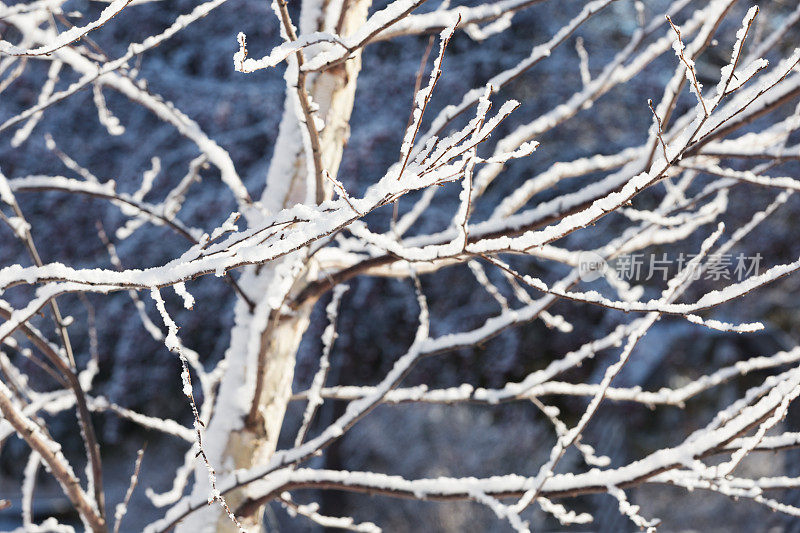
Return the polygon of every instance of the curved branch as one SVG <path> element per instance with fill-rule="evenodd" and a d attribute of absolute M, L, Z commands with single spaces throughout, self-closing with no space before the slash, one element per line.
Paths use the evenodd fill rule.
<path fill-rule="evenodd" d="M 5 40 L 0 40 L 0 54 L 4 54 L 12 56 L 36 56 L 47 55 L 80 39 L 92 31 L 100 27 L 122 11 L 133 0 L 114 0 L 102 11 L 98 19 L 82 27 L 74 27 L 64 32 L 60 33 L 54 41 L 48 44 L 32 49 L 25 50 L 18 48 Z"/>

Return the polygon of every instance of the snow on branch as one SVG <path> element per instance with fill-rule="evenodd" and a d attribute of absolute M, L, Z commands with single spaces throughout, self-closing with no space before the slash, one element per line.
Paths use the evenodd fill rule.
<path fill-rule="evenodd" d="M 260 59 L 247 59 L 247 50 L 245 46 L 246 36 L 241 32 L 237 38 L 240 45 L 239 51 L 234 54 L 234 64 L 237 71 L 247 73 L 266 68 L 274 67 L 290 55 L 310 46 L 327 43 L 331 45 L 328 50 L 319 53 L 309 59 L 302 69 L 306 71 L 313 71 L 332 66 L 348 59 L 352 53 L 365 45 L 375 35 L 392 25 L 422 4 L 426 0 L 394 0 L 390 5 L 373 14 L 354 34 L 344 37 L 322 32 L 317 32 L 307 35 L 302 35 L 273 49 L 268 55 Z"/>
<path fill-rule="evenodd" d="M 90 32 L 98 28 L 106 23 L 122 11 L 133 0 L 114 0 L 102 11 L 97 19 L 84 26 L 78 27 L 74 27 L 64 32 L 60 33 L 54 41 L 42 46 L 31 49 L 21 49 L 4 40 L 0 40 L 0 54 L 4 54 L 12 56 L 37 56 L 50 54 L 59 49 L 69 45 L 85 36 Z"/>
<path fill-rule="evenodd" d="M 54 478 L 88 531 L 124 530 L 143 456 L 131 456 L 122 476 L 99 461 L 108 443 L 94 435 L 94 418 L 113 417 L 159 434 L 172 449 L 158 465 L 174 473 L 166 486 L 144 489 L 153 507 L 148 532 L 255 531 L 267 505 L 322 527 L 374 532 L 382 525 L 326 509 L 327 490 L 395 498 L 474 501 L 515 531 L 539 530 L 542 515 L 567 526 L 602 521 L 607 509 L 647 532 L 674 517 L 637 506 L 635 487 L 667 485 L 751 500 L 766 509 L 800 517 L 800 509 L 771 495 L 800 486 L 777 462 L 754 474 L 749 456 L 800 448 L 800 435 L 783 420 L 800 395 L 800 349 L 781 334 L 782 318 L 800 262 L 787 233 L 799 191 L 800 55 L 789 39 L 800 9 L 723 0 L 650 3 L 592 0 L 564 13 L 556 1 L 508 0 L 421 8 L 425 0 L 391 0 L 370 13 L 368 0 L 271 4 L 283 40 L 257 59 L 244 34 L 224 23 L 223 0 L 204 1 L 160 28 L 148 22 L 138 43 L 106 45 L 106 31 L 88 35 L 137 0 L 113 0 L 90 22 L 57 34 L 56 24 L 72 26 L 60 0 L 0 6 L 6 41 L 0 41 L 0 93 L 12 103 L 0 126 L 16 152 L 0 176 L 0 233 L 9 243 L 0 272 L 0 445 L 16 435 L 28 449 L 20 476 L 23 527 L 68 531 L 54 519 L 34 523 L 43 472 Z M 525 473 L 498 475 L 442 471 L 425 439 L 400 439 L 406 458 L 377 467 L 366 444 L 357 442 L 367 461 L 355 471 L 346 453 L 367 417 L 412 435 L 428 410 L 447 419 L 424 427 L 433 439 L 446 437 L 454 453 L 480 457 L 485 442 L 517 442 L 505 415 L 524 412 L 537 437 L 526 454 Z M 186 397 L 185 419 L 164 414 L 158 401 L 139 408 L 114 394 L 118 378 L 138 383 L 149 362 L 125 358 L 112 373 L 105 368 L 118 345 L 160 342 L 176 355 L 180 381 L 164 397 Z M 177 45 L 184 54 L 199 31 L 234 46 L 202 48 L 233 71 L 271 76 L 266 86 L 236 75 L 225 84 L 247 84 L 248 97 L 208 116 L 197 83 L 216 91 L 218 79 L 175 71 L 148 83 Z M 409 119 L 383 114 L 407 106 L 392 100 L 418 62 L 380 73 L 363 47 L 391 39 L 415 57 L 424 34 L 434 34 L 417 75 Z M 648 409 L 680 419 L 668 443 L 642 454 L 628 413 Z M 63 153 L 43 128 L 74 145 L 73 132 L 54 129 L 84 101 L 97 115 L 91 124 L 76 124 L 84 141 Z M 154 139 L 134 154 L 118 150 L 153 120 L 179 136 L 180 146 Z M 265 132 L 250 100 L 272 107 L 275 87 L 287 105 L 275 135 Z M 685 336 L 712 335 L 731 349 L 720 357 L 700 351 Z M 408 302 L 387 302 L 392 296 L 366 277 L 391 277 L 408 290 Z M 438 434 L 463 420 L 449 411 L 491 414 L 457 436 Z M 64 452 L 76 441 L 86 449 L 85 473 L 76 474 Z M 749 253 L 765 260 L 734 272 L 722 270 L 724 260 Z M 78 215 L 48 202 L 64 196 L 92 199 Z M 185 111 L 153 91 L 178 80 Z M 604 492 L 595 508 L 572 507 L 571 497 Z M 37 148 L 74 177 L 38 168 Z M 636 256 L 650 258 L 649 272 L 628 272 L 620 267 Z M 545 16 L 547 32 L 528 41 L 526 23 Z M 364 338 L 384 360 L 367 365 L 358 347 Z M 106 511 L 103 472 L 121 496 Z M 451 358 L 460 353 L 479 354 L 453 375 Z M 131 318 L 141 321 L 134 334 L 115 324 Z M 424 74 L 437 32 L 441 38 L 428 75 Z M 333 448 L 342 469 L 324 468 Z M 744 352 L 737 336 L 757 332 Z M 412 478 L 411 471 L 441 471 L 430 478 Z M 396 139 L 394 153 L 378 147 L 384 139 Z M 234 288 L 219 297 L 216 277 Z M 63 419 L 75 425 L 61 443 Z M 216 201 L 220 189 L 234 196 L 231 202 Z M 95 165 L 99 146 L 110 161 Z M 105 100 L 109 89 L 129 101 Z M 275 151 L 271 162 L 263 159 L 263 145 Z M 287 63 L 282 79 L 271 69 Z"/>
<path fill-rule="evenodd" d="M 502 0 L 502 1 L 471 6 L 459 6 L 447 9 L 439 9 L 429 13 L 409 15 L 376 35 L 371 42 L 391 39 L 401 36 L 440 32 L 451 25 L 455 25 L 455 28 L 464 28 L 468 30 L 476 25 L 511 17 L 518 11 L 545 0 Z"/>

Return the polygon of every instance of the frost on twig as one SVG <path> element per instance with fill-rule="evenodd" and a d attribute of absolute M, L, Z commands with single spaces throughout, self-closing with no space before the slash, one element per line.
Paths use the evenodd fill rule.
<path fill-rule="evenodd" d="M 74 27 L 64 32 L 60 33 L 54 41 L 46 45 L 31 49 L 21 49 L 5 41 L 0 40 L 0 54 L 4 54 L 14 56 L 37 56 L 50 54 L 59 49 L 68 45 L 84 36 L 90 32 L 100 27 L 122 11 L 132 0 L 113 0 L 101 13 L 97 19 L 82 27 Z"/>
<path fill-rule="evenodd" d="M 206 456 L 203 446 L 202 434 L 204 425 L 201 419 L 194 397 L 188 359 L 184 353 L 183 345 L 177 334 L 178 328 L 168 313 L 164 302 L 157 288 L 152 288 L 151 295 L 168 331 L 164 341 L 168 349 L 178 354 L 181 364 L 181 377 L 183 394 L 188 398 L 194 418 L 194 425 L 196 436 L 197 453 L 203 460 L 207 470 L 209 482 L 213 493 L 209 496 L 208 503 L 216 502 L 222 507 L 227 515 L 240 531 L 245 531 L 217 487 L 216 480 L 216 472 Z"/>
<path fill-rule="evenodd" d="M 800 120 L 800 51 L 787 52 L 800 9 L 741 7 L 734 0 L 670 1 L 662 5 L 594 0 L 575 6 L 523 0 L 423 7 L 423 0 L 392 0 L 370 14 L 365 2 L 300 2 L 299 14 L 283 0 L 271 4 L 283 37 L 259 59 L 239 32 L 231 70 L 269 78 L 285 62 L 284 80 L 273 79 L 287 103 L 261 204 L 250 197 L 263 181 L 253 172 L 244 133 L 186 111 L 152 91 L 183 74 L 151 68 L 188 27 L 207 33 L 225 0 L 208 0 L 123 48 L 104 45 L 105 32 L 90 33 L 138 1 L 115 0 L 83 26 L 55 34 L 53 21 L 70 24 L 59 0 L 0 6 L 6 40 L 0 43 L 0 93 L 18 103 L 0 125 L 14 147 L 34 151 L 39 127 L 72 141 L 53 125 L 91 87 L 92 124 L 114 158 L 127 156 L 141 178 L 124 184 L 126 174 L 106 175 L 80 147 L 62 151 L 45 131 L 44 147 L 64 167 L 65 177 L 11 162 L 0 176 L 0 230 L 29 257 L 0 267 L 0 444 L 17 435 L 30 450 L 20 478 L 24 527 L 68 531 L 54 520 L 34 524 L 37 474 L 54 476 L 88 531 L 119 530 L 137 483 L 141 454 L 119 505 L 106 513 L 92 418 L 112 416 L 169 437 L 180 448 L 168 487 L 145 493 L 157 509 L 146 531 L 193 531 L 194 526 L 246 529 L 269 503 L 321 526 L 375 532 L 381 524 L 322 510 L 327 491 L 378 494 L 385 498 L 476 501 L 515 531 L 539 530 L 542 513 L 566 526 L 601 521 L 605 512 L 579 512 L 569 498 L 604 491 L 611 510 L 648 532 L 659 525 L 630 495 L 643 484 L 708 490 L 796 517 L 800 510 L 768 492 L 800 488 L 800 481 L 775 468 L 767 475 L 751 475 L 746 462 L 753 454 L 800 448 L 800 436 L 782 422 L 800 394 L 800 348 L 792 345 L 723 359 L 701 357 L 687 373 L 643 344 L 673 331 L 726 338 L 762 330 L 773 339 L 772 311 L 737 303 L 768 297 L 771 309 L 785 304 L 783 278 L 800 271 L 800 259 L 771 253 L 796 199 Z M 417 478 L 366 471 L 324 469 L 325 455 L 363 420 L 398 410 L 412 429 L 426 403 L 499 413 L 511 402 L 531 416 L 544 448 L 530 455 L 526 472 Z M 91 390 L 105 379 L 108 316 L 93 305 L 113 293 L 130 299 L 147 334 L 177 354 L 181 379 L 175 388 L 190 402 L 192 428 L 161 413 L 136 410 L 112 395 Z M 438 35 L 440 44 L 429 75 L 418 74 L 410 116 L 392 116 L 398 148 L 387 156 L 357 142 L 381 133 L 377 116 L 364 136 L 350 119 L 369 109 L 360 51 L 378 40 L 413 46 L 413 36 Z M 360 279 L 352 299 L 342 297 L 351 279 L 371 276 L 412 280 L 416 298 L 398 306 L 417 314 L 416 330 L 403 330 L 403 321 L 386 325 L 392 336 L 369 337 L 391 368 L 360 383 L 337 375 L 337 365 L 362 363 L 346 335 L 356 316 L 370 323 L 385 316 L 369 307 L 386 304 L 385 296 L 367 302 Z M 92 221 L 114 215 L 117 246 L 98 222 L 97 231 L 108 255 L 61 256 L 44 235 L 81 232 L 74 219 L 35 204 L 43 194 L 87 198 Z M 628 421 L 618 411 L 664 410 L 695 429 L 648 453 L 619 454 L 602 430 Z M 141 154 L 119 154 L 114 145 L 141 134 L 139 117 L 105 96 L 114 93 L 175 130 L 186 147 L 141 143 Z M 76 475 L 50 428 L 54 416 L 76 412 L 88 464 L 86 474 Z M 230 344 L 213 366 L 214 342 L 194 351 L 190 325 L 181 333 L 168 308 L 173 304 L 192 312 L 193 326 L 216 331 L 230 323 Z M 307 331 L 322 331 L 319 364 L 306 391 L 292 390 L 297 355 Z M 675 251 L 683 258 L 657 278 L 615 269 L 634 255 L 665 257 Z M 723 258 L 755 249 L 764 263 L 737 276 L 719 276 Z M 525 9 L 558 15 L 528 44 L 518 25 Z M 232 285 L 236 301 L 230 318 L 222 300 L 210 311 L 206 289 L 219 276 Z M 449 353 L 484 352 L 458 377 L 444 370 Z M 413 468 L 440 468 L 422 442 L 407 440 Z M 251 75 L 231 78 L 271 107 L 270 91 Z M 690 405 L 701 397 L 726 398 L 705 420 Z M 55 304 L 78 296 L 88 312 L 65 317 Z M 402 80 L 384 76 L 379 100 L 391 99 Z M 140 295 L 149 290 L 163 325 L 154 324 Z M 623 112 L 652 122 L 640 132 L 629 121 L 609 122 Z M 210 191 L 217 177 L 234 198 L 229 206 Z M 504 379 L 497 380 L 500 357 L 517 358 Z M 458 450 L 480 456 L 469 429 Z M 721 69 L 711 68 L 716 40 L 725 51 Z M 513 47 L 496 57 L 494 45 L 513 37 Z M 467 313 L 457 300 L 480 290 Z M 606 40 L 607 19 L 625 30 Z M 324 319 L 313 306 L 331 292 Z M 132 260 L 128 255 L 146 240 L 148 253 Z M 777 9 L 789 13 L 785 21 L 767 20 Z M 232 112 L 247 114 L 246 100 L 237 100 Z M 553 92 L 552 72 L 567 72 Z M 660 380 L 644 382 L 638 364 Z M 589 327 L 585 309 L 603 318 Z M 456 82 L 440 93 L 442 81 L 452 74 Z M 626 437 L 636 443 L 637 429 L 626 426 Z M 162 240 L 153 225 L 181 243 Z M 586 273 L 587 258 L 602 268 Z M 68 340 L 86 331 L 87 343 Z M 480 75 L 466 67 L 479 60 Z M 208 54 L 230 54 L 212 45 Z"/>

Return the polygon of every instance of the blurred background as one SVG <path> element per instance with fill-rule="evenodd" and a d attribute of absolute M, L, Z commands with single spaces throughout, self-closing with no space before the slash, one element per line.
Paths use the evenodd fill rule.
<path fill-rule="evenodd" d="M 232 69 L 238 31 L 246 32 L 251 57 L 261 57 L 280 41 L 278 25 L 266 1 L 230 0 L 212 14 L 140 58 L 136 66 L 149 89 L 191 117 L 230 154 L 253 197 L 263 190 L 283 107 L 283 67 L 243 75 Z M 316 461 L 315 466 L 375 471 L 412 477 L 535 474 L 555 440 L 549 423 L 533 405 L 515 403 L 497 406 L 382 405 Z M 74 176 L 44 140 L 49 133 L 58 149 L 103 180 L 114 180 L 120 192 L 136 191 L 154 156 L 160 158 L 161 171 L 148 198 L 162 198 L 184 175 L 197 149 L 167 124 L 112 90 L 103 91 L 109 107 L 126 130 L 112 137 L 99 122 L 91 90 L 85 90 L 50 108 L 24 145 L 11 147 L 11 131 L 0 133 L 0 168 L 9 179 L 34 174 Z M 652 390 L 680 385 L 704 373 L 742 359 L 793 347 L 800 336 L 799 276 L 786 278 L 718 311 L 715 319 L 764 321 L 768 329 L 751 335 L 716 333 L 681 320 L 661 320 L 643 340 L 615 384 Z M 146 332 L 127 293 L 60 297 L 63 312 L 75 319 L 69 330 L 81 368 L 94 350 L 90 328 L 96 326 L 100 370 L 96 393 L 141 413 L 191 423 L 192 415 L 181 392 L 178 360 Z M 360 194 L 396 161 L 411 104 L 416 74 L 429 40 L 426 35 L 370 44 L 364 53 L 349 141 L 338 177 L 352 194 Z M 555 162 L 599 153 L 612 154 L 645 141 L 652 119 L 646 99 L 658 99 L 677 59 L 670 52 L 565 124 L 537 139 L 542 144 L 532 157 L 512 162 L 477 205 L 474 221 L 488 217 L 497 200 Z M 539 321 L 506 332 L 482 346 L 429 358 L 412 372 L 405 385 L 498 387 L 522 377 L 632 317 L 590 305 L 560 302 L 552 310 L 575 325 L 571 334 L 547 328 Z M 127 220 L 118 209 L 101 200 L 59 193 L 18 194 L 44 262 L 111 268 L 107 250 L 96 231 L 99 222 L 114 242 L 125 268 L 161 265 L 185 251 L 188 242 L 166 228 L 146 226 L 122 241 L 113 234 Z M 417 314 L 411 282 L 361 277 L 351 281 L 342 304 L 329 384 L 375 384 L 405 350 L 416 327 Z M 682 409 L 606 402 L 583 439 L 620 466 L 664 446 L 677 443 L 764 377 L 757 372 L 700 394 Z M 527 56 L 581 10 L 584 1 L 545 1 L 515 15 L 510 30 L 478 42 L 459 32 L 448 50 L 429 116 Z M 168 490 L 187 443 L 148 431 L 107 413 L 94 416 L 104 456 L 109 503 L 119 502 L 127 487 L 136 451 L 146 443 L 141 478 L 122 530 L 137 531 L 162 513 L 145 498 L 145 487 Z M 329 491 L 296 493 L 299 502 L 318 501 L 321 513 L 372 521 L 389 531 L 507 531 L 488 509 L 473 503 L 424 503 Z M 749 501 L 733 502 L 723 496 L 650 485 L 629 492 L 644 516 L 663 518 L 663 531 L 800 531 L 800 524 Z M 523 104 L 494 137 L 561 104 L 582 85 L 574 35 L 547 59 L 509 85 L 494 101 L 515 98 Z M 432 334 L 439 335 L 478 326 L 497 306 L 464 266 L 444 269 L 421 279 L 432 310 Z M 228 345 L 234 293 L 221 279 L 211 276 L 186 284 L 197 301 L 194 310 L 174 313 L 184 342 L 199 352 L 209 366 L 218 361 Z M 197 5 L 191 0 L 159 0 L 130 7 L 90 37 L 112 59 Z M 620 0 L 577 30 L 588 52 L 590 72 L 597 73 L 625 45 L 638 25 L 632 1 Z M 734 251 L 763 256 L 766 267 L 798 258 L 798 199 L 793 198 Z M 189 224 L 209 230 L 222 223 L 236 206 L 214 170 L 203 170 L 179 216 Z M 32 59 L 23 75 L 0 96 L 0 122 L 35 103 L 48 68 L 47 62 Z M 702 83 L 711 86 L 729 57 L 736 30 L 751 2 L 740 1 L 720 29 L 720 39 L 697 64 Z M 306 390 L 317 368 L 329 294 L 319 302 L 298 358 L 294 390 Z M 571 499 L 569 508 L 594 514 L 596 522 L 578 530 L 621 531 L 634 529 L 609 495 Z M 19 482 L 29 450 L 13 437 L 0 447 L 0 497 L 19 502 Z M 771 200 L 775 193 L 741 186 L 732 190 L 726 223 L 742 224 Z M 742 467 L 766 475 L 800 475 L 797 451 L 754 456 Z M 458 185 L 442 189 L 434 209 L 411 230 L 412 234 L 445 228 L 457 203 Z M 68 504 L 51 478 L 41 471 L 34 519 L 69 511 Z M 77 466 L 83 464 L 83 450 L 72 410 L 56 417 L 51 428 Z M 319 527 L 273 504 L 267 511 L 267 531 L 320 531 Z M 625 220 L 609 216 L 589 232 L 579 232 L 558 243 L 571 248 L 614 236 Z M 616 353 L 612 349 L 563 377 L 572 381 L 597 382 Z M 0 265 L 30 264 L 22 245 L 4 228 L 0 229 Z M 758 20 L 766 32 L 797 6 L 793 1 L 766 0 Z M 514 264 L 549 282 L 566 273 L 559 265 L 521 260 Z M 551 398 L 573 424 L 586 405 L 583 399 Z M 530 204 L 550 199 L 599 177 L 590 175 L 537 195 Z M 81 11 L 91 20 L 105 4 L 83 0 L 69 0 L 63 11 Z M 311 435 L 340 414 L 343 403 L 325 402 Z M 294 401 L 287 414 L 287 446 L 298 426 L 304 404 Z M 45 373 L 22 361 L 38 391 L 56 386 Z M 697 250 L 705 232 L 679 245 L 651 251 L 676 256 L 681 250 Z M 388 229 L 391 207 L 369 216 L 370 225 L 381 232 Z M 568 453 L 558 471 L 586 468 L 578 454 Z M 538 514 L 533 524 L 541 531 L 565 529 L 552 519 Z M 0 514 L 0 529 L 19 525 L 13 509 Z M 796 27 L 784 41 L 783 53 L 797 45 L 800 32 Z M 648 17 L 660 12 L 668 2 L 645 1 Z M 11 28 L 0 20 L 0 37 L 15 43 Z M 703 281 L 686 296 L 691 296 L 723 282 Z M 688 110 L 695 102 L 687 90 L 677 112 Z M 798 176 L 796 163 L 779 166 L 782 175 Z M 5 294 L 14 305 L 29 295 L 22 290 Z M 786 428 L 800 429 L 798 413 L 790 411 Z M 65 68 L 58 88 L 78 78 Z M 52 324 L 46 316 L 38 320 L 44 332 L 52 333 Z M 800 496 L 784 494 L 778 500 L 800 504 Z M 399 202 L 401 212 L 412 205 L 413 196 Z M 647 291 L 659 290 L 656 280 L 644 283 Z M 435 9 L 440 3 L 430 0 L 420 11 Z M 289 0 L 296 19 L 298 2 Z M 158 317 L 148 300 L 148 314 Z"/>

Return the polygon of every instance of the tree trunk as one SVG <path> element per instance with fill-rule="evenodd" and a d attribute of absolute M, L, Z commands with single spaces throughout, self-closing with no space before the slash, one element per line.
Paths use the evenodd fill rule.
<path fill-rule="evenodd" d="M 297 350 L 309 323 L 313 302 L 307 303 L 290 315 L 282 315 L 269 300 L 277 283 L 284 283 L 288 269 L 292 279 L 289 297 L 298 293 L 315 274 L 313 265 L 302 262 L 306 254 L 301 250 L 277 263 L 247 270 L 240 279 L 243 289 L 257 305 L 253 312 L 240 297 L 236 305 L 236 323 L 226 355 L 228 366 L 221 382 L 213 416 L 206 432 L 205 452 L 220 477 L 235 470 L 265 464 L 275 452 L 291 390 Z M 349 124 L 354 101 L 357 77 L 361 66 L 360 53 L 356 52 L 348 62 L 308 78 L 307 91 L 319 108 L 318 115 L 326 122 L 320 136 L 323 167 L 333 176 L 337 175 L 343 149 L 349 136 Z M 285 109 L 262 201 L 272 212 L 305 200 L 307 172 L 300 129 L 292 106 L 291 95 L 287 94 Z M 324 2 L 318 21 L 302 18 L 301 33 L 317 31 L 335 31 L 341 35 L 349 35 L 365 22 L 371 0 L 345 0 L 341 16 L 326 13 L 336 5 Z M 178 528 L 179 533 L 197 533 L 201 531 L 237 531 L 232 521 L 215 504 L 188 517 Z M 205 465 L 198 461 L 193 492 L 208 495 L 211 489 Z M 246 531 L 260 531 L 263 518 L 262 508 L 251 515 L 239 518 Z M 234 512 L 248 495 L 245 487 L 224 496 L 229 506 Z M 326 183 L 325 199 L 331 197 L 332 187 Z M 254 404 L 250 400 L 256 396 L 259 400 Z"/>

